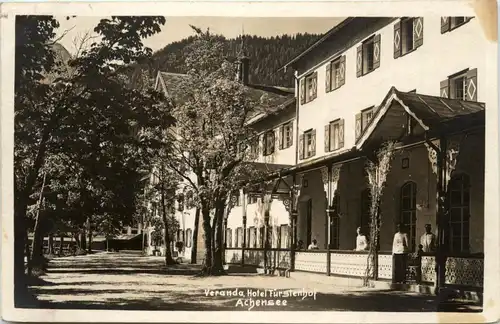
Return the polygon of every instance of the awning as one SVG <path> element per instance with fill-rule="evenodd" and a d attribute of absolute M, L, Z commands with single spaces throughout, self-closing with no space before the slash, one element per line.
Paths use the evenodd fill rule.
<path fill-rule="evenodd" d="M 356 142 L 356 149 L 360 150 L 369 140 L 378 142 L 392 140 L 399 140 L 410 135 L 416 137 L 421 136 L 425 133 L 432 137 L 478 126 L 484 126 L 485 108 L 484 103 L 445 98 L 414 93 L 402 92 L 392 87 L 380 106 L 376 110 L 372 119 Z"/>

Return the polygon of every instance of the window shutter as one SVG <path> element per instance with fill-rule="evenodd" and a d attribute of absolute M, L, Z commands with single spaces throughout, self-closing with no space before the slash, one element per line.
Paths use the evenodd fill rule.
<path fill-rule="evenodd" d="M 326 93 L 330 92 L 332 87 L 331 86 L 331 66 L 332 66 L 331 62 L 326 65 L 325 78 L 325 91 Z"/>
<path fill-rule="evenodd" d="M 279 148 L 281 151 L 284 147 L 284 125 L 281 125 L 279 128 L 278 134 L 279 142 Z"/>
<path fill-rule="evenodd" d="M 339 122 L 339 148 L 343 148 L 344 146 L 344 119 L 341 119 Z"/>
<path fill-rule="evenodd" d="M 324 128 L 324 151 L 325 153 L 330 152 L 330 124 L 326 124 Z"/>
<path fill-rule="evenodd" d="M 276 135 L 276 131 L 274 130 L 272 130 L 269 135 L 270 136 L 270 140 L 268 153 L 271 154 L 275 152 Z"/>
<path fill-rule="evenodd" d="M 415 17 L 413 21 L 413 33 L 414 47 L 417 48 L 423 44 L 424 26 L 423 17 Z"/>
<path fill-rule="evenodd" d="M 311 135 L 312 139 L 311 140 L 311 147 L 312 145 L 311 151 L 311 155 L 309 156 L 315 156 L 316 150 L 316 129 L 312 130 Z"/>
<path fill-rule="evenodd" d="M 357 47 L 356 64 L 356 76 L 358 77 L 362 76 L 362 65 L 363 61 L 362 54 L 362 45 L 361 45 Z"/>
<path fill-rule="evenodd" d="M 401 56 L 401 51 L 402 47 L 401 46 L 402 42 L 401 33 L 401 20 L 399 20 L 394 26 L 394 58 L 397 58 Z"/>
<path fill-rule="evenodd" d="M 355 137 L 357 141 L 360 138 L 362 131 L 361 119 L 362 115 L 361 113 L 357 113 L 355 117 Z"/>
<path fill-rule="evenodd" d="M 286 147 L 291 147 L 293 144 L 294 132 L 293 121 L 292 121 L 289 126 L 289 133 L 288 146 Z"/>
<path fill-rule="evenodd" d="M 449 98 L 449 80 L 447 79 L 440 82 L 440 96 L 444 98 Z"/>
<path fill-rule="evenodd" d="M 442 34 L 450 30 L 450 17 L 441 17 L 441 34 Z"/>
<path fill-rule="evenodd" d="M 472 101 L 477 101 L 477 69 L 472 69 L 467 72 L 467 83 L 466 88 L 467 100 Z"/>
<path fill-rule="evenodd" d="M 302 105 L 305 104 L 306 99 L 305 86 L 305 78 L 302 78 L 302 80 L 300 80 L 300 102 Z"/>
<path fill-rule="evenodd" d="M 314 72 L 312 79 L 313 98 L 311 99 L 315 99 L 317 96 L 317 72 Z"/>
<path fill-rule="evenodd" d="M 373 66 L 374 69 L 376 69 L 379 67 L 380 67 L 381 45 L 380 46 L 381 40 L 381 36 L 380 34 L 376 34 L 374 38 Z"/>
<path fill-rule="evenodd" d="M 346 62 L 345 64 L 346 60 L 345 54 L 340 57 L 339 70 L 340 70 L 339 73 L 340 76 L 339 81 L 339 87 L 345 84 L 345 80 Z"/>
<path fill-rule="evenodd" d="M 299 159 L 304 159 L 304 134 L 301 134 L 299 137 Z"/>

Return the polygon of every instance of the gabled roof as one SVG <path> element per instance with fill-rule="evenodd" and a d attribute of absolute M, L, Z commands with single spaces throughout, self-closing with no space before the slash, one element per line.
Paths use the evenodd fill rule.
<path fill-rule="evenodd" d="M 294 89 L 290 88 L 253 84 L 247 84 L 246 87 L 252 99 L 258 102 L 268 99 L 273 103 L 277 110 L 280 110 L 287 107 L 295 102 L 295 96 Z M 182 100 L 183 93 L 181 93 L 180 85 L 184 79 L 188 77 L 188 74 L 183 74 L 160 71 L 157 76 L 155 87 L 156 90 L 162 90 L 167 97 L 171 97 L 175 100 Z M 256 111 L 254 115 L 249 118 L 251 119 L 260 120 L 266 116 Z"/>
<path fill-rule="evenodd" d="M 407 113 L 421 126 L 423 130 L 435 133 L 445 132 L 448 126 L 452 125 L 457 126 L 470 126 L 471 123 L 484 123 L 484 113 L 485 103 L 444 98 L 440 97 L 407 92 L 402 92 L 392 87 L 376 111 L 372 119 L 356 143 L 356 148 L 360 149 L 378 127 L 381 127 L 380 122 L 388 113 L 396 103 Z"/>

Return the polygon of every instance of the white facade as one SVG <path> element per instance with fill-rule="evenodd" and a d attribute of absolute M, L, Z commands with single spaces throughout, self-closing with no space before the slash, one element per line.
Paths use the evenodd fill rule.
<path fill-rule="evenodd" d="M 427 95 L 440 96 L 440 82 L 452 75 L 466 69 L 477 69 L 477 101 L 484 102 L 489 109 L 495 109 L 497 104 L 496 94 L 487 91 L 487 48 L 491 46 L 490 42 L 485 38 L 478 19 L 474 18 L 466 23 L 448 32 L 441 34 L 441 17 L 424 17 L 423 22 L 423 44 L 414 51 L 394 59 L 394 25 L 400 21 L 389 18 L 382 19 L 378 22 L 368 22 L 368 28 L 343 31 L 339 30 L 338 42 L 334 41 L 326 51 L 329 55 L 298 65 L 298 76 L 302 80 L 312 73 L 317 73 L 317 98 L 299 106 L 299 133 L 312 129 L 316 129 L 316 155 L 305 160 L 311 160 L 327 154 L 324 150 L 324 125 L 339 118 L 344 119 L 344 151 L 355 146 L 355 116 L 362 110 L 380 104 L 392 86 L 401 91 L 413 91 Z M 357 77 L 357 49 L 363 41 L 375 34 L 380 34 L 380 66 L 373 71 L 361 77 Z M 345 84 L 339 88 L 327 93 L 325 89 L 326 65 L 341 55 L 345 55 Z"/>

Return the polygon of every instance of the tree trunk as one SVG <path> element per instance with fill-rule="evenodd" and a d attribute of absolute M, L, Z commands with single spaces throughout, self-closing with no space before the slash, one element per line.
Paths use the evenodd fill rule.
<path fill-rule="evenodd" d="M 43 179 L 38 201 L 36 219 L 34 232 L 33 243 L 31 260 L 33 265 L 37 267 L 41 266 L 43 262 L 43 236 L 42 225 L 43 219 L 40 212 L 42 206 L 43 196 L 44 187 L 45 187 L 46 174 L 45 172 Z"/>
<path fill-rule="evenodd" d="M 211 275 L 219 275 L 224 274 L 223 259 L 224 261 L 223 254 L 223 229 L 224 207 L 224 202 L 220 201 L 216 203 L 215 217 L 214 242 L 214 248 L 213 255 L 214 255 L 212 268 Z"/>
<path fill-rule="evenodd" d="M 29 239 L 28 235 L 29 231 L 26 231 L 25 244 L 25 252 L 26 260 L 27 272 L 28 276 L 31 276 L 32 274 L 32 267 L 30 258 L 31 252 Z M 23 261 L 24 263 L 24 260 Z"/>
<path fill-rule="evenodd" d="M 51 232 L 48 237 L 48 254 L 50 255 L 54 254 L 54 240 L 53 235 Z"/>
<path fill-rule="evenodd" d="M 165 265 L 167 266 L 176 264 L 176 263 L 172 256 L 170 244 L 169 225 L 165 200 L 165 192 L 164 187 L 162 182 L 161 194 L 162 212 L 162 218 L 164 226 L 164 230 L 165 252 Z"/>
<path fill-rule="evenodd" d="M 58 253 L 59 256 L 62 256 L 63 254 L 64 240 L 64 236 L 62 233 L 60 236 L 60 245 Z"/>
<path fill-rule="evenodd" d="M 213 258 L 212 260 L 212 228 L 210 222 L 210 210 L 206 207 L 202 207 L 201 211 L 203 219 L 203 224 L 202 224 L 204 232 L 203 239 L 204 237 L 205 250 L 205 254 L 204 265 L 202 269 L 202 274 L 210 274 L 211 272 Z M 204 203 L 201 204 L 204 205 Z"/>
<path fill-rule="evenodd" d="M 195 220 L 193 232 L 193 236 L 191 254 L 191 264 L 196 264 L 197 260 L 197 250 L 199 223 L 200 213 L 200 209 L 196 207 L 195 216 Z"/>
<path fill-rule="evenodd" d="M 87 249 L 86 238 L 86 231 L 84 228 L 81 233 L 80 242 L 80 247 L 82 250 L 86 250 Z"/>
<path fill-rule="evenodd" d="M 88 253 L 92 253 L 92 236 L 91 221 L 91 217 L 90 215 L 87 221 L 88 239 Z"/>
<path fill-rule="evenodd" d="M 22 197 L 16 197 L 15 203 L 16 203 L 14 214 L 14 257 L 14 303 L 15 307 L 23 307 L 22 303 L 27 290 L 25 271 L 25 258 L 26 230 L 26 222 L 27 200 Z M 28 253 L 27 259 L 30 258 Z"/>

